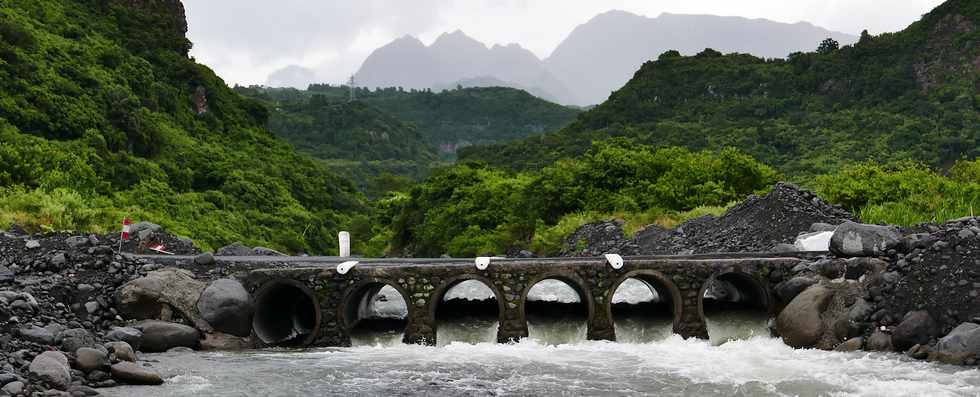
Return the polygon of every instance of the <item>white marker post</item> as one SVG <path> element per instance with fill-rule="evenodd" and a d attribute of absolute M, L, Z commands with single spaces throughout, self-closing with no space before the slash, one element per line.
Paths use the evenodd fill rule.
<path fill-rule="evenodd" d="M 475 260 L 475 265 L 477 269 L 482 271 L 487 269 L 490 263 L 491 259 L 491 257 L 477 257 Z"/>
<path fill-rule="evenodd" d="M 605 254 L 606 260 L 613 269 L 617 270 L 621 269 L 624 263 L 624 259 L 618 254 Z"/>
<path fill-rule="evenodd" d="M 350 234 L 346 231 L 341 231 L 338 236 L 339 242 L 339 257 L 350 257 Z"/>
<path fill-rule="evenodd" d="M 348 261 L 340 264 L 338 264 L 337 269 L 336 269 L 338 273 L 342 275 L 346 274 L 360 262 L 356 261 Z"/>

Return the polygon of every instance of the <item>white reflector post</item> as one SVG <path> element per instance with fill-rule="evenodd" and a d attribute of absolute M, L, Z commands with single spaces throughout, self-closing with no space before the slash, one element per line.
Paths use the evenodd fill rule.
<path fill-rule="evenodd" d="M 486 270 L 488 267 L 490 263 L 491 259 L 491 257 L 477 257 L 475 260 L 475 264 L 477 269 L 480 270 Z"/>
<path fill-rule="evenodd" d="M 621 269 L 624 263 L 623 259 L 620 255 L 616 254 L 605 254 L 605 258 L 612 268 L 617 270 Z"/>
<path fill-rule="evenodd" d="M 357 261 L 348 261 L 337 265 L 337 272 L 340 274 L 346 274 L 354 267 L 360 262 Z"/>
<path fill-rule="evenodd" d="M 350 257 L 350 234 L 346 231 L 341 231 L 338 236 L 339 242 L 339 257 Z"/>

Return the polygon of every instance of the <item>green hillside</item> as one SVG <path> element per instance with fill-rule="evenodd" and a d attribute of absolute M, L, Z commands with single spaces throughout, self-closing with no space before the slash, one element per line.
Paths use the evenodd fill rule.
<path fill-rule="evenodd" d="M 453 160 L 457 148 L 473 145 L 509 141 L 560 129 L 572 121 L 580 113 L 577 109 L 561 106 L 535 97 L 522 90 L 499 87 L 448 90 L 437 93 L 430 91 L 404 90 L 397 88 L 371 89 L 359 88 L 356 92 L 357 102 L 378 109 L 416 128 L 425 143 L 443 159 Z M 308 90 L 252 87 L 237 87 L 240 93 L 270 102 L 283 112 L 299 118 L 311 116 L 329 103 L 339 104 L 348 102 L 350 94 L 349 87 L 321 85 L 311 85 Z M 278 112 L 274 112 L 269 126 L 272 131 L 302 148 L 309 144 L 308 140 L 297 140 L 290 124 L 277 122 Z M 330 125 L 316 125 L 323 136 L 350 135 Z M 426 160 L 427 152 L 419 151 L 418 159 Z M 320 158 L 351 158 L 347 157 L 326 156 L 313 152 Z M 371 152 L 364 155 L 372 159 L 381 154 Z M 313 98 L 320 98 L 319 106 L 312 106 Z M 380 156 L 385 159 L 396 159 L 392 157 Z"/>
<path fill-rule="evenodd" d="M 980 3 L 970 0 L 950 0 L 901 32 L 876 36 L 863 34 L 858 44 L 837 49 L 836 43 L 823 43 L 816 52 L 791 54 L 787 59 L 761 59 L 747 54 L 721 54 L 710 49 L 688 58 L 671 51 L 643 65 L 628 84 L 612 95 L 608 101 L 586 113 L 561 131 L 512 143 L 462 149 L 460 159 L 481 159 L 497 166 L 519 169 L 540 168 L 560 158 L 584 153 L 594 141 L 619 136 L 654 146 L 682 146 L 697 150 L 735 147 L 797 179 L 840 169 L 842 165 L 865 161 L 891 161 L 911 160 L 944 169 L 959 159 L 975 159 L 980 149 Z"/>
<path fill-rule="evenodd" d="M 342 226 L 363 221 L 364 200 L 351 183 L 334 175 L 323 165 L 300 154 L 264 129 L 269 113 L 261 103 L 236 94 L 209 69 L 190 59 L 183 6 L 176 0 L 6 0 L 0 6 L 0 229 L 14 223 L 37 229 L 77 229 L 99 231 L 115 229 L 123 216 L 156 222 L 177 233 L 187 235 L 208 248 L 237 241 L 293 251 L 328 252 L 335 248 L 335 232 Z"/>

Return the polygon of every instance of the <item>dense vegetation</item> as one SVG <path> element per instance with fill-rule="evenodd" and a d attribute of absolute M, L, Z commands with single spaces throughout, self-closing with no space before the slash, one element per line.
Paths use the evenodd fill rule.
<path fill-rule="evenodd" d="M 188 235 L 207 248 L 236 241 L 294 251 L 327 252 L 334 250 L 337 229 L 366 221 L 364 200 L 351 183 L 334 175 L 324 166 L 298 153 L 263 128 L 269 112 L 262 104 L 232 92 L 212 71 L 190 59 L 183 8 L 178 0 L 83 0 L 7 0 L 0 5 L 0 229 L 14 222 L 33 229 L 76 229 L 98 231 L 116 230 L 123 215 L 156 222 L 179 234 Z"/>
<path fill-rule="evenodd" d="M 716 152 L 694 152 L 681 148 L 652 149 L 623 140 L 613 140 L 598 143 L 580 158 L 562 160 L 537 172 L 515 174 L 474 162 L 467 162 L 439 171 L 407 195 L 398 198 L 400 209 L 391 224 L 393 252 L 418 256 L 436 256 L 446 253 L 457 256 L 504 252 L 510 249 L 532 248 L 542 253 L 555 253 L 558 241 L 542 239 L 555 234 L 548 231 L 559 225 L 566 216 L 591 217 L 598 213 L 647 214 L 646 219 L 688 211 L 703 206 L 722 206 L 769 187 L 779 178 L 772 169 L 733 149 Z"/>
<path fill-rule="evenodd" d="M 572 121 L 580 111 L 538 99 L 522 90 L 500 87 L 464 88 L 439 92 L 387 88 L 372 90 L 363 87 L 356 90 L 357 102 L 382 111 L 399 120 L 414 126 L 422 137 L 411 145 L 426 145 L 447 160 L 453 159 L 457 148 L 472 145 L 508 141 L 559 129 Z M 322 85 L 311 85 L 308 90 L 285 89 L 281 88 L 241 87 L 236 88 L 240 93 L 269 102 L 276 107 L 270 120 L 270 130 L 305 149 L 311 137 L 318 135 L 325 138 L 339 136 L 351 141 L 359 141 L 365 139 L 346 130 L 352 125 L 349 121 L 359 116 L 337 112 L 324 114 L 329 106 L 347 103 L 350 95 L 349 87 Z M 405 156 L 395 157 L 380 148 L 376 151 L 363 151 L 359 159 L 411 159 Z M 299 126 L 279 119 L 316 119 L 315 123 Z M 342 158 L 329 151 L 312 150 L 313 155 L 322 158 Z M 427 160 L 428 152 L 418 151 L 418 160 Z M 385 124 L 392 124 L 386 118 L 370 114 L 379 119 L 385 119 Z M 371 122 L 363 115 L 360 120 Z M 298 128 L 310 132 L 296 132 Z M 331 122 L 331 118 L 344 120 Z M 304 138 L 297 139 L 298 134 Z"/>
<path fill-rule="evenodd" d="M 462 149 L 461 159 L 480 159 L 495 165 L 519 170 L 544 167 L 557 159 L 582 153 L 596 140 L 619 135 L 653 146 L 682 146 L 697 150 L 736 147 L 797 180 L 837 170 L 846 165 L 872 161 L 910 160 L 945 170 L 957 160 L 976 158 L 980 148 L 980 3 L 969 0 L 950 0 L 902 32 L 871 37 L 865 33 L 857 44 L 840 48 L 833 42 L 822 43 L 818 52 L 791 54 L 788 59 L 761 59 L 747 54 L 722 54 L 709 49 L 693 57 L 683 57 L 673 50 L 645 64 L 628 84 L 612 95 L 608 101 L 579 117 L 574 123 L 559 132 L 512 143 Z"/>

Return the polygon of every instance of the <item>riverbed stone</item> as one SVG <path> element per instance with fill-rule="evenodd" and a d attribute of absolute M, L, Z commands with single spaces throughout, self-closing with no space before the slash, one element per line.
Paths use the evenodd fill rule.
<path fill-rule="evenodd" d="M 893 331 L 892 336 L 892 341 L 893 345 L 897 351 L 904 351 L 918 344 L 922 345 L 926 344 L 939 333 L 938 326 L 928 312 L 924 310 L 919 310 L 908 313 Z"/>
<path fill-rule="evenodd" d="M 76 353 L 76 367 L 86 373 L 108 367 L 110 363 L 108 356 L 104 351 L 92 348 L 85 347 L 77 349 Z"/>
<path fill-rule="evenodd" d="M 935 351 L 946 353 L 962 353 L 980 356 L 980 325 L 970 322 L 965 322 L 956 327 L 948 334 L 940 339 L 936 345 Z"/>
<path fill-rule="evenodd" d="M 88 331 L 82 328 L 74 328 L 63 331 L 59 335 L 62 341 L 61 342 L 62 349 L 69 352 L 73 352 L 83 347 L 94 347 L 99 346 L 96 341 L 94 336 Z"/>
<path fill-rule="evenodd" d="M 250 348 L 251 344 L 248 339 L 236 336 L 217 332 L 206 334 L 201 342 L 201 350 L 210 351 L 233 351 L 244 350 Z"/>
<path fill-rule="evenodd" d="M 114 327 L 107 333 L 104 340 L 113 341 L 125 342 L 134 349 L 138 350 L 141 346 L 141 342 L 144 334 L 138 329 L 130 327 Z"/>
<path fill-rule="evenodd" d="M 794 298 L 780 313 L 777 318 L 776 325 L 777 330 L 786 344 L 796 348 L 813 347 L 823 333 L 826 326 L 820 317 L 833 297 L 833 291 L 818 285 L 807 289 Z"/>
<path fill-rule="evenodd" d="M 62 353 L 57 351 L 45 351 L 35 357 L 29 366 L 29 374 L 31 378 L 47 383 L 50 386 L 59 390 L 66 390 L 71 381 L 71 372 L 69 366 L 67 357 Z"/>
<path fill-rule="evenodd" d="M 886 333 L 880 330 L 875 330 L 868 339 L 866 345 L 866 350 L 880 352 L 888 352 L 895 351 L 892 342 L 892 335 Z"/>
<path fill-rule="evenodd" d="M 889 250 L 899 246 L 901 236 L 895 227 L 864 224 L 848 221 L 837 227 L 831 239 L 830 246 L 830 251 L 834 254 L 841 257 L 874 257 L 883 255 Z"/>
<path fill-rule="evenodd" d="M 105 344 L 106 349 L 119 360 L 135 362 L 137 361 L 137 356 L 130 344 L 120 341 L 112 341 Z"/>
<path fill-rule="evenodd" d="M 186 325 L 156 320 L 145 320 L 135 324 L 134 328 L 138 329 L 143 333 L 141 350 L 147 352 L 164 352 L 174 347 L 181 347 L 196 348 L 199 344 L 199 332 L 194 328 Z"/>
<path fill-rule="evenodd" d="M 250 335 L 252 319 L 254 309 L 251 297 L 247 290 L 237 281 L 230 279 L 219 279 L 211 283 L 200 296 L 197 306 L 204 319 L 217 330 L 226 333 L 244 337 Z"/>
<path fill-rule="evenodd" d="M 852 352 L 860 350 L 862 348 L 864 341 L 864 337 L 855 337 L 849 339 L 835 347 L 834 351 L 843 352 Z"/>
<path fill-rule="evenodd" d="M 55 345 L 56 341 L 55 335 L 50 330 L 32 325 L 31 326 L 19 329 L 18 333 L 22 339 L 35 343 L 46 345 Z"/>
<path fill-rule="evenodd" d="M 776 285 L 775 290 L 778 297 L 785 302 L 790 302 L 798 295 L 805 290 L 818 282 L 818 279 L 814 277 L 807 277 L 797 276 Z"/>
<path fill-rule="evenodd" d="M 125 361 L 121 361 L 111 366 L 111 373 L 114 379 L 124 383 L 138 385 L 158 385 L 163 383 L 162 377 L 154 371 L 145 368 L 135 363 Z"/>
<path fill-rule="evenodd" d="M 2 391 L 6 392 L 9 396 L 17 396 L 22 394 L 26 385 L 24 382 L 18 381 L 14 381 L 7 384 L 2 387 Z"/>

